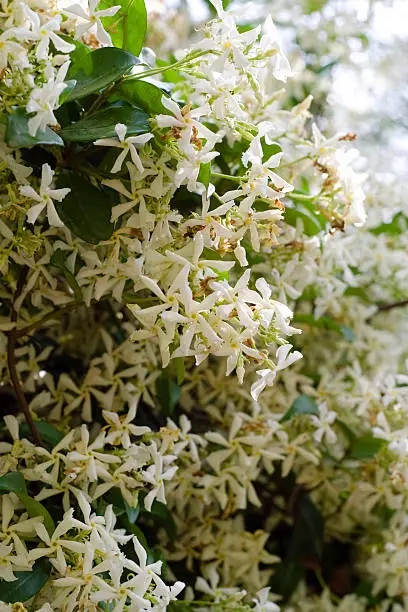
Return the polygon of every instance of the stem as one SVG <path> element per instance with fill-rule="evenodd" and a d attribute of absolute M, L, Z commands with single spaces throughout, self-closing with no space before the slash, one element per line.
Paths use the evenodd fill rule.
<path fill-rule="evenodd" d="M 307 159 L 311 159 L 310 155 L 308 154 L 307 154 L 291 162 L 289 162 L 282 164 L 279 165 L 279 169 L 282 168 L 290 167 Z"/>
<path fill-rule="evenodd" d="M 10 377 L 15 394 L 29 426 L 31 430 L 34 439 L 37 445 L 42 445 L 42 439 L 37 429 L 21 385 L 18 375 L 15 354 L 17 339 L 17 329 L 13 328 L 9 333 L 7 347 L 7 360 Z M 11 310 L 11 323 L 17 323 L 18 316 L 18 312 L 15 305 L 23 290 L 29 269 L 26 265 L 22 270 L 18 279 Z"/>
<path fill-rule="evenodd" d="M 22 328 L 16 331 L 16 338 L 19 338 L 29 334 L 29 333 L 37 328 L 47 321 L 59 316 L 65 312 L 67 312 L 81 303 L 75 300 L 70 302 L 64 306 L 56 310 L 49 312 L 25 327 Z"/>
<path fill-rule="evenodd" d="M 408 306 L 408 299 L 404 299 L 404 300 L 397 301 L 392 303 L 384 304 L 378 306 L 378 311 L 387 311 L 391 310 L 395 308 L 399 308 L 401 307 Z"/>
<path fill-rule="evenodd" d="M 125 78 L 126 82 L 137 80 L 163 73 L 169 70 L 179 68 L 185 65 L 201 56 L 205 55 L 208 53 L 214 53 L 214 51 L 199 51 L 185 58 L 167 66 L 160 67 L 138 73 Z"/>
<path fill-rule="evenodd" d="M 289 192 L 285 194 L 286 196 L 293 200 L 306 201 L 312 201 L 318 198 L 320 194 L 312 195 L 301 194 L 299 193 L 293 192 Z"/>
<path fill-rule="evenodd" d="M 62 314 L 64 314 L 76 307 L 85 305 L 81 302 L 74 300 L 55 310 L 49 312 L 22 328 L 14 330 L 16 339 L 27 335 L 46 322 L 55 318 L 57 318 Z M 123 299 L 124 303 L 136 304 L 143 306 L 149 306 L 154 305 L 159 302 L 154 298 L 138 298 L 124 294 Z M 102 298 L 99 300 L 91 300 L 91 304 L 101 303 L 107 300 L 109 298 Z"/>
<path fill-rule="evenodd" d="M 238 182 L 240 183 L 243 179 L 243 177 L 239 177 L 231 175 L 224 174 L 215 172 L 211 172 L 211 175 L 217 178 L 219 178 L 229 180 L 234 182 Z"/>

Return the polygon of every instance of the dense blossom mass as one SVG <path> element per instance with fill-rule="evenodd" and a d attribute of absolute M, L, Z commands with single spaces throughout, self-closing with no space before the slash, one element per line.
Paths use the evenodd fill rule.
<path fill-rule="evenodd" d="M 219 0 L 211 0 L 212 19 L 196 31 L 184 50 L 175 49 L 170 19 L 154 20 L 155 4 L 147 38 L 157 42 L 157 55 L 145 45 L 146 9 L 143 0 L 115 4 L 106 0 L 71 5 L 45 0 L 4 0 L 0 14 L 1 126 L 0 161 L 0 393 L 5 425 L 0 425 L 0 612 L 159 611 L 325 612 L 408 611 L 407 432 L 408 364 L 408 247 L 403 193 L 388 176 L 364 174 L 352 133 L 323 134 L 313 113 L 313 94 L 302 98 L 302 75 L 292 69 L 272 17 L 253 27 L 241 26 Z"/>

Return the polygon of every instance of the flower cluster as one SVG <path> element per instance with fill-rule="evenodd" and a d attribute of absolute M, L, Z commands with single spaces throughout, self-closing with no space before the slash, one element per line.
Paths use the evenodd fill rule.
<path fill-rule="evenodd" d="M 220 0 L 211 0 L 212 18 L 169 57 L 158 59 L 144 44 L 147 25 L 144 1 L 114 5 L 106 0 L 72 5 L 5 0 L 1 14 L 0 271 L 0 392 L 5 408 L 4 427 L 0 427 L 0 610 L 48 612 L 163 610 L 236 610 L 242 612 L 403 611 L 408 597 L 405 506 L 408 493 L 407 398 L 408 328 L 404 312 L 408 296 L 407 219 L 397 188 L 357 170 L 359 161 L 350 131 L 324 136 L 310 96 L 295 98 L 306 82 L 294 74 L 271 16 L 257 27 L 242 26 Z M 161 52 L 175 48 L 169 37 Z M 369 184 L 369 217 L 364 208 Z M 152 2 L 153 14 L 164 9 Z"/>

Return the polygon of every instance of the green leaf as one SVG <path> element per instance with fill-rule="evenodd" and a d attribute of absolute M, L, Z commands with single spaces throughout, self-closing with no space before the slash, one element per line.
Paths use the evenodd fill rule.
<path fill-rule="evenodd" d="M 390 223 L 384 223 L 369 231 L 375 235 L 379 235 L 385 233 L 391 235 L 400 235 L 406 232 L 408 228 L 408 219 L 402 212 L 396 214 Z"/>
<path fill-rule="evenodd" d="M 10 113 L 7 118 L 6 141 L 9 146 L 13 148 L 18 148 L 25 147 L 27 148 L 42 144 L 43 145 L 50 145 L 63 146 L 63 141 L 59 135 L 53 131 L 50 127 L 46 127 L 44 131 L 38 131 L 35 137 L 31 136 L 28 131 L 28 121 L 30 117 L 23 108 L 19 108 L 14 112 Z"/>
<path fill-rule="evenodd" d="M 55 531 L 55 525 L 53 520 L 47 509 L 39 502 L 28 495 L 20 493 L 17 493 L 18 497 L 25 507 L 30 517 L 34 518 L 37 517 L 43 517 L 43 523 L 45 527 L 50 535 Z"/>
<path fill-rule="evenodd" d="M 294 536 L 297 550 L 302 554 L 303 558 L 308 558 L 312 556 L 317 558 L 321 558 L 323 552 L 324 536 L 324 520 L 320 511 L 307 494 L 302 496 L 296 512 Z"/>
<path fill-rule="evenodd" d="M 384 444 L 384 440 L 376 438 L 369 434 L 360 437 L 353 440 L 349 449 L 349 454 L 350 458 L 355 459 L 370 459 L 376 456 Z"/>
<path fill-rule="evenodd" d="M 75 142 L 91 142 L 101 138 L 111 138 L 116 136 L 115 128 L 116 124 L 121 123 L 127 125 L 127 131 L 126 136 L 136 135 L 149 132 L 150 128 L 148 121 L 148 116 L 144 111 L 134 108 L 129 105 L 115 105 L 103 109 L 68 126 L 61 130 L 60 134 L 64 140 Z"/>
<path fill-rule="evenodd" d="M 63 438 L 64 434 L 62 433 L 49 423 L 41 421 L 35 421 L 35 425 L 43 441 L 47 443 L 52 447 L 56 446 Z M 19 428 L 21 437 L 26 437 L 30 435 L 31 431 L 30 427 L 26 423 L 22 423 Z"/>
<path fill-rule="evenodd" d="M 120 521 L 126 530 L 136 536 L 143 547 L 148 551 L 149 549 L 148 543 L 146 537 L 138 526 L 130 522 L 128 518 L 121 517 Z"/>
<path fill-rule="evenodd" d="M 164 114 L 168 113 L 167 109 L 162 103 L 162 96 L 166 94 L 161 88 L 147 81 L 129 79 L 122 82 L 119 89 L 119 95 L 132 104 L 145 110 L 150 115 Z"/>
<path fill-rule="evenodd" d="M 165 415 L 171 417 L 174 413 L 175 409 L 180 397 L 180 388 L 171 375 L 170 368 L 165 368 L 160 376 L 156 381 L 156 392 L 161 407 Z"/>
<path fill-rule="evenodd" d="M 75 46 L 75 49 L 69 54 L 70 62 L 71 60 L 71 65 L 75 63 L 79 64 L 91 51 L 90 47 L 86 45 L 79 40 L 73 38 L 59 33 L 58 36 L 62 38 L 65 41 Z"/>
<path fill-rule="evenodd" d="M 286 204 L 284 216 L 286 223 L 296 228 L 299 219 L 302 221 L 305 234 L 309 236 L 313 236 L 316 235 L 325 229 L 327 222 L 324 216 L 318 211 L 315 208 L 311 202 L 296 202 L 296 204 Z M 289 193 L 287 197 L 291 197 Z"/>
<path fill-rule="evenodd" d="M 27 494 L 27 489 L 25 481 L 23 476 L 21 472 L 11 472 L 0 477 L 0 492 L 12 492 L 18 494 Z"/>
<path fill-rule="evenodd" d="M 76 80 L 76 85 L 69 93 L 65 101 L 69 101 L 83 98 L 95 92 L 100 91 L 116 81 L 129 72 L 132 67 L 140 62 L 135 56 L 123 50 L 112 47 L 104 47 L 95 50 L 87 54 L 81 54 L 71 65 L 67 76 L 67 80 Z"/>
<path fill-rule="evenodd" d="M 368 296 L 366 291 L 363 288 L 359 287 L 347 287 L 347 288 L 344 293 L 344 295 L 349 296 L 355 296 L 365 301 L 370 302 L 370 300 Z"/>
<path fill-rule="evenodd" d="M 65 82 L 66 87 L 65 88 L 62 92 L 59 98 L 59 104 L 60 106 L 65 102 L 68 97 L 70 92 L 73 90 L 76 85 L 77 81 L 73 79 L 72 80 L 66 81 Z"/>
<path fill-rule="evenodd" d="M 280 421 L 283 422 L 289 420 L 297 415 L 301 415 L 310 414 L 319 415 L 319 410 L 317 405 L 315 401 L 310 397 L 304 394 L 300 394 L 295 400 L 289 409 L 284 415 Z"/>
<path fill-rule="evenodd" d="M 320 317 L 316 319 L 313 315 L 305 314 L 299 314 L 294 316 L 294 323 L 303 323 L 309 325 L 313 327 L 325 329 L 334 331 L 342 334 L 345 339 L 349 342 L 353 342 L 355 340 L 355 336 L 353 330 L 346 326 L 341 325 L 331 318 L 326 316 Z"/>
<path fill-rule="evenodd" d="M 182 357 L 178 357 L 174 360 L 175 362 L 177 378 L 177 384 L 180 385 L 183 383 L 185 376 L 184 358 Z"/>
<path fill-rule="evenodd" d="M 176 535 L 176 525 L 172 516 L 166 505 L 165 505 L 157 500 L 154 500 L 150 512 L 145 509 L 142 511 L 145 516 L 148 516 L 154 520 L 156 520 L 161 524 L 168 534 L 171 539 L 174 539 Z"/>
<path fill-rule="evenodd" d="M 205 186 L 206 190 L 208 190 L 211 178 L 211 162 L 207 162 L 209 163 L 201 163 L 200 166 L 199 175 L 198 173 L 197 181 L 201 183 Z"/>
<path fill-rule="evenodd" d="M 294 506 L 294 528 L 287 548 L 287 552 L 282 562 L 278 565 L 274 575 L 271 580 L 270 585 L 275 593 L 281 594 L 286 602 L 290 598 L 297 585 L 304 575 L 306 569 L 309 565 L 311 560 L 315 562 L 321 559 L 323 551 L 324 539 L 324 518 L 309 496 L 300 490 L 301 497 Z"/>
<path fill-rule="evenodd" d="M 77 236 L 89 243 L 93 244 L 97 244 L 101 241 L 109 239 L 113 232 L 115 226 L 110 222 L 111 214 L 111 203 L 106 193 L 91 184 L 81 176 L 69 171 L 65 171 L 58 176 L 57 188 L 69 187 L 71 190 L 62 202 L 56 202 L 57 211 L 61 219 L 68 228 Z"/>
<path fill-rule="evenodd" d="M 80 287 L 74 275 L 69 269 L 65 263 L 66 257 L 64 253 L 61 249 L 57 249 L 51 256 L 49 264 L 61 270 L 68 284 L 71 288 L 77 301 L 82 301 L 82 292 Z"/>
<path fill-rule="evenodd" d="M 340 427 L 343 431 L 343 432 L 349 440 L 350 442 L 354 442 L 357 438 L 357 437 L 350 427 L 342 420 L 340 419 L 336 419 L 336 422 Z"/>
<path fill-rule="evenodd" d="M 105 512 L 106 505 L 112 504 L 114 512 L 116 516 L 121 516 L 125 514 L 130 523 L 135 523 L 140 513 L 140 506 L 139 501 L 135 507 L 130 506 L 124 498 L 119 488 L 118 487 L 114 487 L 107 492 L 104 496 L 103 501 L 106 502 L 104 506 L 100 508 L 101 512 Z"/>
<path fill-rule="evenodd" d="M 119 5 L 122 7 L 114 16 L 102 18 L 104 27 L 110 35 L 114 46 L 128 51 L 137 56 L 141 52 L 147 29 L 147 13 L 144 0 L 102 0 L 99 4 L 99 9 L 104 9 Z"/>
<path fill-rule="evenodd" d="M 298 560 L 290 558 L 285 558 L 282 562 L 277 565 L 274 573 L 269 584 L 273 592 L 282 596 L 284 602 L 287 602 L 293 594 L 299 582 L 303 579 L 305 571 L 301 564 Z"/>
<path fill-rule="evenodd" d="M 283 151 L 282 150 L 282 149 L 278 143 L 277 143 L 266 144 L 264 136 L 261 140 L 262 147 L 263 153 L 262 161 L 264 163 L 269 160 L 269 158 Z"/>
<path fill-rule="evenodd" d="M 13 572 L 17 579 L 11 582 L 0 580 L 0 595 L 2 601 L 8 603 L 25 602 L 34 596 L 40 591 L 47 581 L 51 571 L 51 565 L 47 558 L 42 558 L 36 561 L 31 571 Z"/>

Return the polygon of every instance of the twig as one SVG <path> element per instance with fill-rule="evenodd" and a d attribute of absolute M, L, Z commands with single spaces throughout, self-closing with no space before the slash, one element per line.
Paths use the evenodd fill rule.
<path fill-rule="evenodd" d="M 15 328 L 8 333 L 7 356 L 7 360 L 10 377 L 15 394 L 29 426 L 31 430 L 33 438 L 38 445 L 42 445 L 42 439 L 37 429 L 21 385 L 18 375 L 16 363 L 15 353 L 17 338 L 17 329 Z M 29 269 L 26 265 L 22 270 L 18 279 L 11 310 L 11 323 L 17 323 L 18 316 L 18 312 L 16 308 L 16 302 L 22 293 Z"/>
<path fill-rule="evenodd" d="M 408 299 L 404 299 L 404 300 L 397 301 L 392 303 L 383 304 L 378 306 L 378 311 L 387 311 L 392 310 L 392 309 L 401 307 L 408 306 Z"/>

